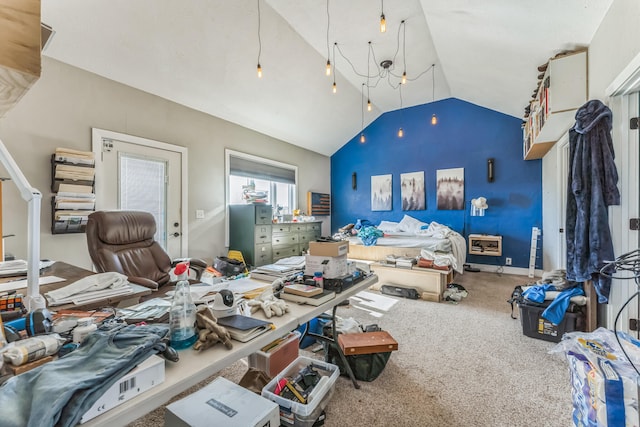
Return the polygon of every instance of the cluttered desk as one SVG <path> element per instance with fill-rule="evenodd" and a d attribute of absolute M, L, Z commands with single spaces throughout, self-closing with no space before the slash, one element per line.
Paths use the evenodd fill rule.
<path fill-rule="evenodd" d="M 255 318 L 271 322 L 274 328 L 245 343 L 234 341 L 231 351 L 220 344 L 201 352 L 189 349 L 179 351 L 180 360 L 176 363 L 166 362 L 164 381 L 159 385 L 106 412 L 83 425 L 90 427 L 98 426 L 121 425 L 131 422 L 164 404 L 176 395 L 237 361 L 254 353 L 274 341 L 325 312 L 329 311 L 352 296 L 376 283 L 378 279 L 376 275 L 370 275 L 363 280 L 335 295 L 335 297 L 317 306 L 305 304 L 289 304 L 289 312 L 279 317 L 266 318 L 261 311 L 254 314 Z"/>

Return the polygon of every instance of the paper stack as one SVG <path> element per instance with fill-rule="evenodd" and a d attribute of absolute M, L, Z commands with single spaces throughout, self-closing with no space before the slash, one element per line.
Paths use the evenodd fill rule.
<path fill-rule="evenodd" d="M 55 151 L 54 158 L 55 161 L 75 164 L 88 165 L 93 166 L 95 163 L 94 153 L 92 152 L 81 151 L 67 148 L 62 148 L 58 147 Z"/>

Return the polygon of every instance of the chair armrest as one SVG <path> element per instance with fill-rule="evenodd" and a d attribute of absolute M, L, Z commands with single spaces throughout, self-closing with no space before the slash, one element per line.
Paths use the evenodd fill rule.
<path fill-rule="evenodd" d="M 133 276 L 128 276 L 128 281 L 131 283 L 146 287 L 153 290 L 158 290 L 159 287 L 157 282 L 154 281 L 146 278 Z"/>
<path fill-rule="evenodd" d="M 171 266 L 174 267 L 181 262 L 189 262 L 190 269 L 194 271 L 196 275 L 196 279 L 199 280 L 202 274 L 209 265 L 204 260 L 196 258 L 177 258 L 172 261 Z"/>

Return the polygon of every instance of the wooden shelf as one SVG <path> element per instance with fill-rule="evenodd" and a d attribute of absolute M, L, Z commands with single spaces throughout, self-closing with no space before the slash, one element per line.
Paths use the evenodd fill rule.
<path fill-rule="evenodd" d="M 530 113 L 525 119 L 523 130 L 523 159 L 529 160 L 542 158 L 572 125 L 575 120 L 575 111 L 587 102 L 587 50 L 581 50 L 563 55 L 549 60 L 547 67 L 538 87 L 536 96 L 529 104 Z"/>
<path fill-rule="evenodd" d="M 502 255 L 502 236 L 490 235 L 472 234 L 468 236 L 469 255 L 500 256 Z"/>

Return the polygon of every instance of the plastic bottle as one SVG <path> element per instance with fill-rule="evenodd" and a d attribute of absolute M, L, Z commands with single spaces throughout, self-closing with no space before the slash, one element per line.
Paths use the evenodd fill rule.
<path fill-rule="evenodd" d="M 323 288 L 323 273 L 321 272 L 314 272 L 314 277 L 313 279 L 316 287 Z"/>
<path fill-rule="evenodd" d="M 198 336 L 195 324 L 196 320 L 196 307 L 191 296 L 187 274 L 189 262 L 183 262 L 178 264 L 174 270 L 174 274 L 178 277 L 171 306 L 169 323 L 170 329 L 170 346 L 177 350 L 184 349 L 192 346 L 197 340 Z"/>
<path fill-rule="evenodd" d="M 37 336 L 14 342 L 14 346 L 4 351 L 3 356 L 4 360 L 15 366 L 19 366 L 26 363 L 37 360 L 56 353 L 65 341 L 59 334 L 53 334 Z"/>

